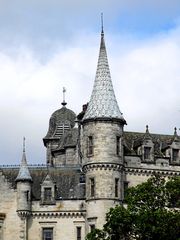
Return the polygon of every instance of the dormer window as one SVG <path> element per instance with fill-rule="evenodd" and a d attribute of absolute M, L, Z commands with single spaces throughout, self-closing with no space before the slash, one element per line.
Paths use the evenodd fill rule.
<path fill-rule="evenodd" d="M 146 160 L 150 159 L 150 157 L 151 147 L 144 147 L 144 160 Z"/>
<path fill-rule="evenodd" d="M 48 174 L 41 185 L 41 203 L 43 204 L 52 205 L 50 204 L 55 204 L 55 183 L 54 183 L 49 175 L 50 174 Z"/>
<path fill-rule="evenodd" d="M 172 149 L 172 161 L 177 161 L 178 156 L 179 152 L 179 149 Z"/>
<path fill-rule="evenodd" d="M 52 189 L 48 187 L 47 189 L 45 186 L 44 191 L 44 201 L 49 202 L 52 200 Z"/>

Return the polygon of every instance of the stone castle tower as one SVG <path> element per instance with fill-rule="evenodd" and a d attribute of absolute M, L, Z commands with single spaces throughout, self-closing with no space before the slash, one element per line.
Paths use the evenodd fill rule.
<path fill-rule="evenodd" d="M 105 216 L 109 208 L 118 204 L 122 196 L 123 161 L 121 141 L 124 124 L 126 124 L 118 105 L 114 92 L 108 63 L 103 30 L 101 31 L 101 39 L 98 63 L 93 90 L 86 112 L 81 122 L 82 128 L 82 142 L 83 170 L 86 176 L 86 199 L 87 221 L 87 225 L 91 225 L 91 228 L 96 227 L 101 228 L 105 222 Z"/>

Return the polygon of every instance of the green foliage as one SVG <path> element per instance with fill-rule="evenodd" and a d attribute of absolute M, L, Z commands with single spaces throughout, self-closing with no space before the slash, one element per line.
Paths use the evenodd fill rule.
<path fill-rule="evenodd" d="M 109 212 L 107 213 L 106 218 L 106 223 L 104 226 L 104 230 L 107 234 L 108 235 L 110 240 L 114 240 L 125 239 L 127 240 L 130 239 L 132 230 L 133 221 L 133 217 L 127 209 L 120 205 L 121 206 L 116 206 L 115 208 L 111 208 Z"/>
<path fill-rule="evenodd" d="M 105 235 L 107 234 L 102 230 L 98 229 L 94 229 L 94 230 L 87 234 L 86 239 L 87 240 L 102 240 L 106 239 Z"/>
<path fill-rule="evenodd" d="M 180 212 L 178 208 L 180 205 L 180 177 L 172 178 L 166 182 L 164 178 L 158 175 L 155 175 L 149 179 L 145 182 L 141 184 L 134 187 L 129 188 L 125 199 L 126 203 L 126 207 L 119 205 L 114 208 L 110 209 L 106 216 L 106 223 L 103 228 L 103 230 L 99 230 L 97 229 L 91 233 L 87 235 L 86 240 L 128 240 L 132 239 L 143 240 L 180 240 Z"/>
<path fill-rule="evenodd" d="M 180 208 L 180 177 L 175 177 L 171 179 L 166 183 L 166 187 L 168 195 L 168 199 L 169 207 L 173 207 Z"/>

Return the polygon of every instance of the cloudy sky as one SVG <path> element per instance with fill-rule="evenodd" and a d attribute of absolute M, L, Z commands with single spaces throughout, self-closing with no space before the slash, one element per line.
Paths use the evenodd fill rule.
<path fill-rule="evenodd" d="M 67 88 L 66 99 L 69 108 L 79 113 L 83 104 L 89 101 L 95 75 L 100 39 L 100 12 L 104 13 L 105 38 L 112 78 L 116 96 L 121 110 L 128 124 L 124 130 L 145 132 L 145 124 L 149 125 L 150 132 L 155 133 L 173 134 L 174 127 L 180 128 L 180 0 L 146 0 L 61 0 L 0 0 L 0 112 L 1 116 L 0 127 L 1 138 L 0 151 L 0 164 L 17 164 L 21 161 L 23 136 L 26 136 L 26 149 L 28 162 L 32 164 L 45 163 L 45 149 L 41 140 L 46 134 L 51 113 L 61 107 L 63 86 Z"/>

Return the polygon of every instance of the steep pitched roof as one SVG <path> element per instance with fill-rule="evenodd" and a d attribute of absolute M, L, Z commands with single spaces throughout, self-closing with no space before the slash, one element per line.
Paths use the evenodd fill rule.
<path fill-rule="evenodd" d="M 32 183 L 32 199 L 35 200 L 40 200 L 41 198 L 41 185 L 44 181 L 48 174 L 49 175 L 54 183 L 55 183 L 56 188 L 55 195 L 55 199 L 80 199 L 85 198 L 85 192 L 84 175 L 81 171 L 79 166 L 77 166 L 65 167 L 65 166 L 53 168 L 49 168 L 46 166 L 31 167 L 33 166 L 30 167 L 30 173 L 32 177 L 33 182 Z M 9 168 L 3 168 L 1 169 L 2 173 L 8 181 L 12 186 L 13 188 L 17 188 L 15 183 L 17 174 L 18 174 L 18 170 L 17 168 L 13 168 L 7 167 Z"/>
<path fill-rule="evenodd" d="M 23 149 L 23 152 L 22 159 L 18 175 L 16 179 L 16 183 L 18 181 L 32 181 L 32 180 L 28 167 L 26 159 L 25 149 Z"/>
<path fill-rule="evenodd" d="M 101 40 L 100 47 L 99 56 L 95 80 L 92 93 L 89 104 L 88 105 L 87 110 L 83 118 L 83 121 L 88 119 L 101 118 L 112 118 L 121 119 L 125 124 L 125 121 L 119 109 L 119 108 L 115 95 L 111 79 L 110 71 L 108 61 L 106 50 L 103 30 L 102 29 L 101 36 Z"/>

